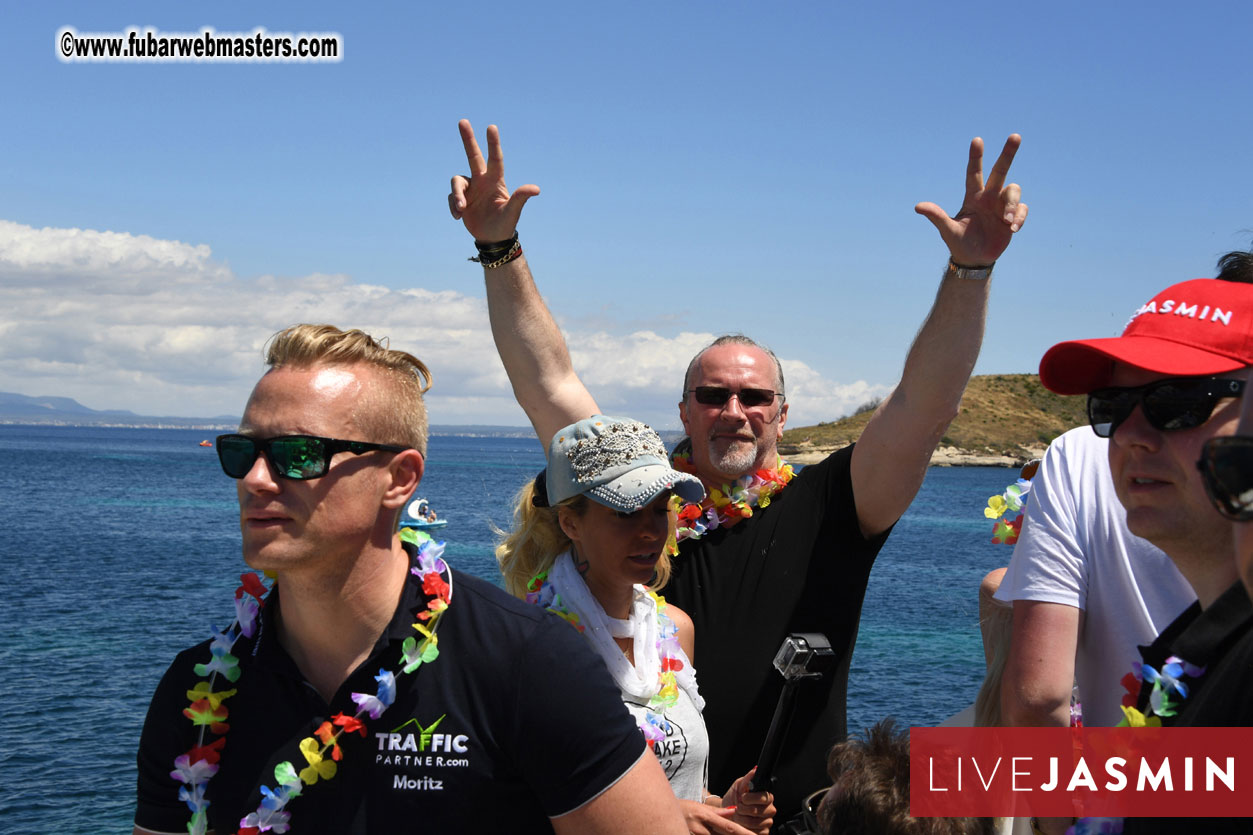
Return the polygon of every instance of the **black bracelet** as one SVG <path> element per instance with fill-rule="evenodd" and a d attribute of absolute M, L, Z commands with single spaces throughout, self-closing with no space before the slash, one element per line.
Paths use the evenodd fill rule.
<path fill-rule="evenodd" d="M 522 248 L 515 236 L 511 246 L 506 251 L 494 250 L 481 250 L 479 256 L 472 256 L 468 260 L 480 263 L 484 269 L 489 270 L 500 267 L 521 256 Z"/>
<path fill-rule="evenodd" d="M 482 260 L 494 260 L 509 251 L 518 241 L 518 233 L 515 231 L 514 235 L 509 239 L 503 241 L 490 243 L 482 242 L 475 240 L 475 245 Z"/>

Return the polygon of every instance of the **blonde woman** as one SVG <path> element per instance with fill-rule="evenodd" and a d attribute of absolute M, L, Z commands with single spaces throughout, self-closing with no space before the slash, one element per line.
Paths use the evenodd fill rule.
<path fill-rule="evenodd" d="M 706 791 L 708 739 L 701 713 L 703 705 L 690 659 L 695 644 L 691 619 L 656 593 L 669 575 L 668 541 L 673 530 L 670 496 L 693 502 L 704 497 L 701 481 L 671 468 L 657 432 L 637 421 L 596 415 L 557 430 L 549 445 L 546 471 L 519 493 L 514 527 L 496 550 L 508 590 L 567 619 L 593 645 L 617 683 L 624 703 L 651 745 L 681 803 L 691 832 L 769 833 L 774 811 L 772 795 L 748 790 L 752 772 L 741 777 L 721 798 Z"/>

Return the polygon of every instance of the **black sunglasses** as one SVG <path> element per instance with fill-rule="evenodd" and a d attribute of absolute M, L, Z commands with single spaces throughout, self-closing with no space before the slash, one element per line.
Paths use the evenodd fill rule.
<path fill-rule="evenodd" d="M 327 473 L 332 456 L 339 452 L 361 454 L 375 450 L 398 452 L 405 451 L 411 447 L 301 435 L 291 435 L 260 439 L 238 434 L 227 434 L 216 437 L 216 448 L 223 471 L 231 478 L 242 479 L 251 470 L 259 454 L 264 453 L 275 475 L 282 479 L 305 480 L 319 478 Z"/>
<path fill-rule="evenodd" d="M 1243 380 L 1210 377 L 1206 378 L 1169 378 L 1135 387 L 1114 387 L 1099 389 L 1088 394 L 1087 412 L 1090 423 L 1097 436 L 1109 438 L 1139 405 L 1148 423 L 1157 430 L 1172 431 L 1192 428 L 1202 425 L 1210 418 L 1217 403 L 1224 398 L 1240 396 L 1246 384 Z"/>
<path fill-rule="evenodd" d="M 1219 513 L 1231 520 L 1244 522 L 1253 521 L 1253 436 L 1213 437 L 1204 443 L 1197 467 L 1201 471 L 1207 492 Z"/>
<path fill-rule="evenodd" d="M 783 398 L 782 394 L 767 389 L 755 388 L 745 388 L 735 391 L 724 387 L 710 386 L 699 386 L 685 393 L 694 395 L 697 402 L 703 405 L 714 406 L 723 406 L 729 401 L 731 397 L 735 396 L 743 408 L 750 408 L 771 405 L 776 397 Z"/>

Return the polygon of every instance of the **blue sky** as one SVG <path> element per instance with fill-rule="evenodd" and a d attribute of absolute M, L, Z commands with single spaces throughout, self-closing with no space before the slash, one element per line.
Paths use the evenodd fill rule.
<path fill-rule="evenodd" d="M 353 8 L 308 2 L 259 4 L 75 3 L 10 5 L 0 37 L 6 136 L 0 162 L 0 390 L 73 396 L 89 406 L 181 415 L 237 414 L 258 373 L 265 336 L 292 322 L 313 319 L 366 328 L 428 359 L 437 375 L 430 406 L 435 423 L 522 423 L 487 335 L 482 280 L 467 234 L 447 214 L 448 177 L 465 169 L 455 122 L 501 125 L 509 184 L 538 183 L 544 192 L 527 206 L 519 232 L 538 280 L 601 407 L 674 429 L 681 370 L 694 349 L 717 333 L 742 330 L 770 344 L 786 362 L 794 425 L 832 419 L 890 388 L 933 297 L 946 254 L 936 232 L 911 207 L 926 199 L 957 211 L 969 138 L 983 135 L 993 157 L 1010 131 L 1025 137 L 1011 174 L 1032 214 L 996 270 L 986 343 L 975 373 L 1032 372 L 1048 345 L 1066 338 L 1116 334 L 1137 305 L 1171 282 L 1210 274 L 1217 255 L 1253 244 L 1252 65 L 1247 58 L 1253 8 L 1239 3 L 865 4 L 834 3 L 432 4 Z M 64 25 L 86 33 L 150 27 L 163 31 L 339 32 L 345 42 L 341 63 L 60 63 L 54 37 Z"/>

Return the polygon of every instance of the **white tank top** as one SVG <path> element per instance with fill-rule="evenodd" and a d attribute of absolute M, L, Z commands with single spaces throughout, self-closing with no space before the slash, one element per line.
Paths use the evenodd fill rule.
<path fill-rule="evenodd" d="M 707 778 L 708 736 L 703 718 L 684 689 L 680 686 L 676 703 L 665 710 L 666 739 L 653 743 L 653 750 L 663 768 L 677 798 L 703 802 Z M 623 701 L 638 724 L 646 722 L 647 707 L 623 692 Z"/>

